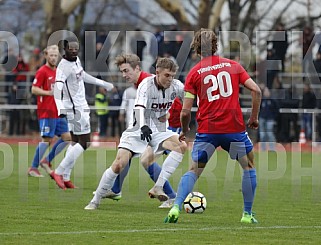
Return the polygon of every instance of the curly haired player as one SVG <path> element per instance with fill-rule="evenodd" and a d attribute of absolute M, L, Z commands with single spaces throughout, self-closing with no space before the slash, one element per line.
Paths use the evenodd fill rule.
<path fill-rule="evenodd" d="M 257 84 L 253 81 L 241 65 L 237 62 L 214 55 L 217 50 L 217 38 L 213 30 L 201 29 L 195 35 L 191 46 L 201 58 L 201 61 L 192 68 L 188 74 L 185 83 L 185 94 L 181 116 L 182 131 L 180 135 L 180 140 L 184 139 L 186 134 L 189 130 L 189 126 L 193 101 L 197 96 L 198 102 L 198 109 L 197 116 L 198 128 L 192 151 L 192 163 L 188 172 L 183 175 L 179 184 L 176 198 L 173 206 L 165 220 L 165 222 L 173 223 L 177 222 L 182 204 L 187 196 L 193 189 L 195 183 L 203 171 L 208 161 L 213 154 L 216 148 L 220 146 L 227 151 L 232 159 L 237 159 L 243 169 L 242 188 L 244 207 L 241 223 L 257 223 L 257 220 L 253 217 L 252 208 L 256 186 L 256 171 L 254 167 L 254 162 L 253 145 L 247 134 L 239 101 L 239 85 L 241 84 L 251 91 L 252 99 L 252 111 L 248 122 L 248 126 L 254 129 L 258 129 L 258 117 L 261 99 L 261 91 Z"/>

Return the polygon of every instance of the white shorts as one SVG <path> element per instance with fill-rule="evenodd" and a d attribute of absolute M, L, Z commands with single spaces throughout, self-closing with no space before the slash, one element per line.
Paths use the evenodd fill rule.
<path fill-rule="evenodd" d="M 162 148 L 160 144 L 167 139 L 173 136 L 179 137 L 178 136 L 178 134 L 174 132 L 168 130 L 164 132 L 153 132 L 151 135 L 152 139 L 149 143 L 145 140 L 141 140 L 141 131 L 139 130 L 133 131 L 129 131 L 125 130 L 122 134 L 118 148 L 124 148 L 129 150 L 137 154 L 142 154 L 146 149 L 148 145 L 152 147 L 154 153 L 163 152 L 165 149 Z"/>
<path fill-rule="evenodd" d="M 72 131 L 74 135 L 81 135 L 88 134 L 91 132 L 90 119 L 90 109 L 88 108 L 79 108 L 75 110 L 76 114 L 69 112 L 67 114 L 68 126 L 70 130 L 71 131 Z"/>

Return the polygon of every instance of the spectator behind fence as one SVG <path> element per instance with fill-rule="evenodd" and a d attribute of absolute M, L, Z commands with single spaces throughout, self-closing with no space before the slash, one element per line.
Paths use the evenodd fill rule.
<path fill-rule="evenodd" d="M 298 142 L 299 132 L 300 132 L 300 128 L 298 124 L 298 114 L 296 113 L 280 113 L 279 118 L 277 125 L 277 141 L 282 143 L 297 142 Z M 285 90 L 284 99 L 279 100 L 280 109 L 281 108 L 291 109 L 290 108 L 296 109 L 299 108 L 300 100 L 297 98 L 296 87 L 291 87 Z M 291 133 L 294 132 L 294 134 Z"/>
<path fill-rule="evenodd" d="M 313 64 L 313 55 L 312 50 L 315 44 L 314 39 L 315 34 L 311 26 L 305 26 L 303 32 L 303 38 L 301 44 L 302 44 L 303 52 L 302 71 L 303 73 L 307 73 L 310 72 L 312 64 Z"/>
<path fill-rule="evenodd" d="M 119 122 L 119 109 L 115 110 L 116 109 L 113 109 L 109 111 L 110 125 L 109 123 L 111 130 L 111 137 L 118 137 L 122 134 L 123 128 L 122 130 L 121 125 Z M 115 86 L 112 91 L 110 95 L 109 102 L 108 100 L 109 106 L 113 106 L 118 107 L 121 105 L 122 99 L 122 94 L 117 87 L 118 86 Z M 117 128 L 117 132 L 116 134 L 116 130 Z"/>
<path fill-rule="evenodd" d="M 273 35 L 272 46 L 273 51 L 274 49 L 276 59 L 281 60 L 281 71 L 284 72 L 285 70 L 285 58 L 288 46 L 288 37 L 287 32 L 283 23 L 281 23 L 281 22 L 277 24 L 276 29 L 277 32 Z M 277 41 L 279 40 L 284 40 L 282 41 Z"/>
<path fill-rule="evenodd" d="M 305 82 L 304 88 L 302 101 L 301 106 L 302 109 L 315 109 L 317 104 L 316 103 L 316 97 L 315 93 L 311 90 L 311 88 L 310 84 L 306 83 Z M 301 130 L 304 130 L 306 139 L 310 141 L 312 140 L 312 113 L 303 113 L 302 115 L 301 126 Z"/>
<path fill-rule="evenodd" d="M 14 81 L 15 76 L 11 73 L 14 68 L 16 67 L 17 63 L 17 57 L 12 49 L 9 49 L 2 61 L 2 66 L 6 73 L 5 78 L 5 82 L 7 83 L 5 88 L 5 92 L 8 92 L 8 97 L 7 99 L 9 104 L 10 97 L 9 96 L 11 92 L 12 86 L 12 84 L 8 84 Z"/>
<path fill-rule="evenodd" d="M 317 73 L 314 77 L 314 83 L 321 83 L 321 50 L 317 52 L 316 57 L 316 58 L 313 62 L 315 70 L 316 74 Z"/>
<path fill-rule="evenodd" d="M 134 34 L 132 38 L 131 45 L 131 49 L 134 54 L 137 54 L 141 61 L 143 60 L 143 54 L 144 50 L 147 45 L 145 38 L 142 33 L 140 29 L 136 29 Z"/>
<path fill-rule="evenodd" d="M 99 121 L 98 120 L 99 128 L 99 136 L 104 137 L 106 136 L 108 120 L 108 104 L 107 95 L 106 97 L 107 92 L 105 88 L 103 87 L 99 87 L 99 90 L 95 97 L 95 101 L 96 113 L 98 117 Z"/>
<path fill-rule="evenodd" d="M 275 135 L 274 128 L 277 117 L 279 113 L 279 107 L 277 101 L 273 99 L 271 99 L 271 94 L 270 90 L 266 87 L 263 87 L 262 92 L 263 95 L 260 110 L 259 119 L 260 125 L 259 129 L 259 133 L 261 145 L 261 149 L 264 151 L 267 149 L 266 144 L 269 143 L 269 150 L 275 151 Z"/>
<path fill-rule="evenodd" d="M 158 56 L 163 56 L 164 42 L 164 32 L 159 29 L 158 28 L 154 34 L 154 35 L 156 39 L 156 43 L 154 38 L 153 37 L 150 41 L 150 48 L 149 53 L 153 56 L 151 57 L 156 58 Z"/>
<path fill-rule="evenodd" d="M 200 59 L 196 52 L 192 51 L 190 56 L 187 60 L 184 67 L 183 71 L 187 76 L 187 74 L 192 68 L 193 67 L 200 61 Z M 185 79 L 185 75 L 183 80 L 182 78 L 183 82 Z"/>
<path fill-rule="evenodd" d="M 26 85 L 27 77 L 25 73 L 29 71 L 29 67 L 27 63 L 24 62 L 23 58 L 20 54 L 18 57 L 18 62 L 17 66 L 13 69 L 14 79 L 13 85 L 9 91 L 9 104 L 17 105 L 22 103 L 26 101 L 27 96 L 26 89 Z M 9 136 L 14 134 L 19 135 L 26 133 L 27 117 L 27 110 L 20 110 L 14 109 L 9 112 Z"/>
<path fill-rule="evenodd" d="M 34 72 L 38 70 L 45 62 L 45 60 L 42 54 L 40 49 L 39 48 L 35 48 L 32 53 L 31 57 L 29 61 L 29 65 L 30 71 L 34 71 Z"/>
<path fill-rule="evenodd" d="M 317 130 L 316 130 L 318 134 L 318 138 L 316 140 L 319 142 L 321 142 L 321 115 L 320 113 L 316 113 L 316 116 Z M 318 90 L 317 101 L 317 109 L 321 110 L 321 89 Z"/>
<path fill-rule="evenodd" d="M 257 80 L 262 82 L 270 89 L 272 89 L 274 82 L 274 80 L 278 79 L 277 74 L 278 76 L 279 68 L 276 59 L 275 53 L 273 49 L 268 49 L 267 51 L 267 55 L 266 59 L 261 61 L 257 66 L 256 72 L 257 78 Z"/>

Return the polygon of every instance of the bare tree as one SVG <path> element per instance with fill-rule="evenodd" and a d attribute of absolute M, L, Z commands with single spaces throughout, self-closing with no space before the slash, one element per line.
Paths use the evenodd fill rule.
<path fill-rule="evenodd" d="M 178 26 L 184 27 L 183 26 L 187 27 L 191 27 L 191 24 L 187 17 L 185 10 L 181 1 L 179 0 L 155 0 L 162 8 L 172 15 L 177 22 Z"/>
<path fill-rule="evenodd" d="M 187 8 L 186 8 L 181 0 L 155 0 L 165 11 L 172 15 L 177 22 L 178 27 L 182 27 L 192 29 L 194 26 L 198 28 L 214 28 L 217 26 L 221 10 L 225 0 L 200 0 L 197 6 L 194 1 L 190 0 Z M 187 14 L 188 14 L 192 17 L 188 18 Z M 197 16 L 194 14 L 197 13 Z"/>
<path fill-rule="evenodd" d="M 51 34 L 56 31 L 61 30 L 69 29 L 68 26 L 68 19 L 73 13 L 75 16 L 75 30 L 73 30 L 76 35 L 79 35 L 86 7 L 87 1 L 89 0 L 51 0 L 53 1 L 42 0 L 43 8 L 46 16 L 45 23 L 45 32 L 44 36 L 41 40 L 42 43 L 41 46 L 44 47 Z M 77 14 L 74 12 L 79 6 L 79 10 Z"/>

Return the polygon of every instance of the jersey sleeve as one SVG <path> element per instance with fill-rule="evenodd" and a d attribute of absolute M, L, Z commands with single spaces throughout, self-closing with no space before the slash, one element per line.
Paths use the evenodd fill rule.
<path fill-rule="evenodd" d="M 38 70 L 36 73 L 35 78 L 34 78 L 32 86 L 35 86 L 40 88 L 44 86 L 43 85 L 45 81 L 45 72 L 44 74 L 43 70 Z"/>
<path fill-rule="evenodd" d="M 192 69 L 188 74 L 185 81 L 185 85 L 184 89 L 186 92 L 190 92 L 192 94 L 196 95 L 197 91 L 196 93 L 197 90 L 195 85 L 195 81 L 196 77 L 194 76 L 196 76 Z"/>
<path fill-rule="evenodd" d="M 128 101 L 127 96 L 127 92 L 128 90 L 126 89 L 123 94 L 122 98 L 122 102 L 119 109 L 120 113 L 120 114 L 124 114 L 127 107 Z"/>
<path fill-rule="evenodd" d="M 56 72 L 56 79 L 54 80 L 59 81 L 65 82 L 67 78 L 69 75 L 70 71 L 68 71 L 67 67 L 63 68 L 62 66 L 58 65 Z"/>
<path fill-rule="evenodd" d="M 146 108 L 148 99 L 147 84 L 147 82 L 142 82 L 138 87 L 135 102 L 135 106 L 141 106 L 145 108 Z"/>
<path fill-rule="evenodd" d="M 178 80 L 178 93 L 177 97 L 181 100 L 179 101 L 183 101 L 184 97 L 184 84 L 182 82 Z"/>
<path fill-rule="evenodd" d="M 241 65 L 238 65 L 239 77 L 240 78 L 239 81 L 242 85 L 243 84 L 250 78 L 250 76 L 246 71 Z"/>

